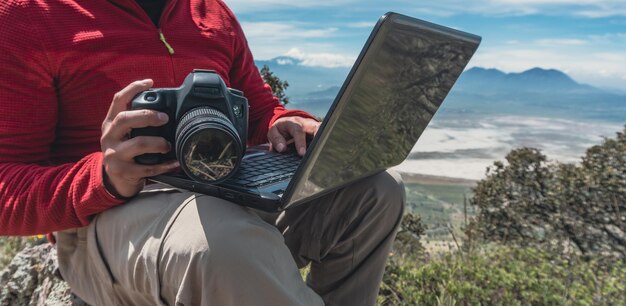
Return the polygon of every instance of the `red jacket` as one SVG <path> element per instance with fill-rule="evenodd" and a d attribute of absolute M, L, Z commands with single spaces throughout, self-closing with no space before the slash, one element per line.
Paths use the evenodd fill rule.
<path fill-rule="evenodd" d="M 107 192 L 102 183 L 102 156 L 100 149 L 101 126 L 114 94 L 133 81 L 152 77 L 155 87 L 178 87 L 193 68 L 211 69 L 217 71 L 229 86 L 244 91 L 250 103 L 249 143 L 266 142 L 268 127 L 281 116 L 307 114 L 296 111 L 286 111 L 263 82 L 257 69 L 240 26 L 230 10 L 219 0 L 170 0 L 165 8 L 158 29 L 134 0 L 83 1 L 73 0 L 3 0 L 0 5 L 0 235 L 32 235 L 87 225 L 93 215 L 122 203 Z M 171 49 L 160 39 L 161 33 Z"/>

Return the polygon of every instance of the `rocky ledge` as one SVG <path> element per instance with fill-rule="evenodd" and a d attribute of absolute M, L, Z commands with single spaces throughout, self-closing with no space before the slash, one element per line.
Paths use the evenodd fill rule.
<path fill-rule="evenodd" d="M 53 305 L 56 306 L 88 306 L 83 301 L 71 293 L 69 286 L 63 281 L 58 270 L 56 255 L 56 249 L 51 245 L 47 243 L 45 244 L 26 248 L 16 255 L 11 262 L 0 274 L 0 305 L 33 306 Z"/>

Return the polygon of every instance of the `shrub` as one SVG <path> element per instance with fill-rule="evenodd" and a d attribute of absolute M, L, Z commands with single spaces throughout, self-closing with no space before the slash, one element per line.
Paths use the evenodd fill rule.
<path fill-rule="evenodd" d="M 389 262 L 379 296 L 379 305 L 626 305 L 626 265 L 619 263 L 599 273 L 599 263 L 593 260 L 587 261 L 555 258 L 551 253 L 530 247 L 526 248 L 511 248 L 499 245 L 489 245 L 470 251 L 462 251 L 451 253 L 439 258 L 434 258 L 422 265 L 416 261 L 393 260 Z"/>

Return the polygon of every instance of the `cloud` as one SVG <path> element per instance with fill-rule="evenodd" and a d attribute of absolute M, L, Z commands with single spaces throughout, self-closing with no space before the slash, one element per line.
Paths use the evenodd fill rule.
<path fill-rule="evenodd" d="M 351 28 L 372 28 L 374 27 L 376 23 L 374 22 L 352 22 L 347 24 L 347 26 Z"/>
<path fill-rule="evenodd" d="M 302 27 L 296 24 L 291 23 L 271 22 L 242 22 L 241 24 L 248 39 L 262 38 L 270 40 L 290 40 L 296 38 L 325 38 L 330 36 L 338 30 L 336 27 L 320 28 L 315 28 L 311 29 Z"/>
<path fill-rule="evenodd" d="M 270 59 L 279 55 L 285 54 L 290 49 L 298 47 L 317 52 L 328 52 L 333 49 L 327 42 L 329 38 L 334 36 L 339 28 L 331 27 L 319 27 L 315 25 L 304 23 L 268 22 L 242 22 L 241 24 L 255 58 L 260 59 Z"/>
<path fill-rule="evenodd" d="M 410 10 L 416 13 L 434 16 L 447 17 L 467 13 L 492 16 L 512 16 L 539 14 L 550 15 L 568 15 L 592 18 L 598 18 L 614 16 L 626 16 L 626 1 L 622 0 L 477 0 L 469 2 L 462 0 L 417 1 L 413 0 L 389 0 L 382 2 L 374 0 L 344 0 L 324 1 L 302 0 L 298 1 L 286 0 L 224 0 L 235 13 L 247 13 L 285 9 L 330 8 L 349 9 L 350 4 L 382 11 L 393 9 L 405 11 Z"/>
<path fill-rule="evenodd" d="M 536 41 L 536 43 L 540 45 L 559 46 L 578 46 L 585 45 L 589 43 L 590 42 L 582 39 L 577 39 L 555 38 L 551 39 L 547 38 L 549 39 L 541 39 Z"/>
<path fill-rule="evenodd" d="M 243 22 L 241 23 L 255 58 L 260 59 L 270 59 L 282 55 L 286 55 L 299 60 L 301 65 L 330 68 L 345 67 L 351 67 L 357 56 L 344 54 L 336 52 L 334 46 L 325 42 L 336 34 L 338 29 L 333 27 L 319 28 L 313 27 L 309 24 L 303 23 L 298 24 L 275 22 Z M 282 64 L 289 64 L 283 60 Z"/>
<path fill-rule="evenodd" d="M 293 0 L 223 0 L 235 13 L 246 13 L 262 11 L 270 11 L 275 10 L 278 8 L 282 9 L 289 8 L 301 8 L 324 7 L 333 7 L 342 6 L 351 3 L 358 3 L 358 0 L 339 0 L 327 1 L 305 0 L 291 1 Z"/>
<path fill-rule="evenodd" d="M 626 1 L 620 0 L 478 0 L 470 2 L 459 0 L 445 0 L 443 1 L 434 1 L 422 2 L 418 5 L 412 5 L 416 13 L 426 14 L 443 17 L 448 17 L 461 14 L 473 14 L 489 16 L 515 16 L 540 14 L 545 15 L 565 15 L 592 18 L 596 18 L 616 16 L 626 16 Z M 402 0 L 401 2 L 414 4 L 409 0 Z M 400 1 L 390 1 L 392 4 Z"/>
<path fill-rule="evenodd" d="M 626 43 L 626 33 L 606 33 L 608 34 L 600 35 L 593 35 L 589 36 L 593 43 L 600 44 L 618 44 L 621 46 Z"/>
<path fill-rule="evenodd" d="M 301 64 L 305 66 L 312 66 L 330 68 L 347 67 L 351 67 L 354 63 L 357 57 L 349 55 L 332 53 L 306 53 L 297 48 L 291 48 L 285 55 L 295 58 L 301 61 Z"/>

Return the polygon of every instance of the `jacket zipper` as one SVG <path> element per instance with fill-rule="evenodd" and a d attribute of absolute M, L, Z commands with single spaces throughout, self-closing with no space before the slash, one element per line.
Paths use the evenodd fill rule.
<path fill-rule="evenodd" d="M 173 57 L 175 53 L 174 48 L 170 45 L 165 36 L 163 32 L 163 26 L 165 17 L 169 14 L 175 4 L 176 0 L 168 0 L 163 10 L 159 19 L 159 25 L 157 26 L 155 25 L 145 11 L 135 1 L 131 1 L 133 4 L 136 10 L 140 11 L 143 15 L 145 20 L 147 21 L 157 30 L 158 38 L 163 44 L 167 50 L 169 56 L 170 62 L 170 67 L 172 79 L 171 82 L 172 84 L 176 80 L 176 76 L 174 68 Z"/>
<path fill-rule="evenodd" d="M 158 32 L 160 41 L 164 44 L 169 54 L 170 66 L 172 79 L 170 83 L 174 84 L 176 80 L 176 74 L 173 60 L 173 56 L 175 52 L 173 48 L 167 41 L 165 36 L 163 32 L 164 30 L 164 23 L 165 17 L 169 15 L 175 4 L 176 0 L 169 0 L 164 8 L 159 20 Z"/>
<path fill-rule="evenodd" d="M 167 41 L 161 29 L 159 29 L 159 35 L 160 39 L 163 43 L 167 49 L 170 55 L 174 55 L 175 54 L 175 50 L 172 47 Z"/>

